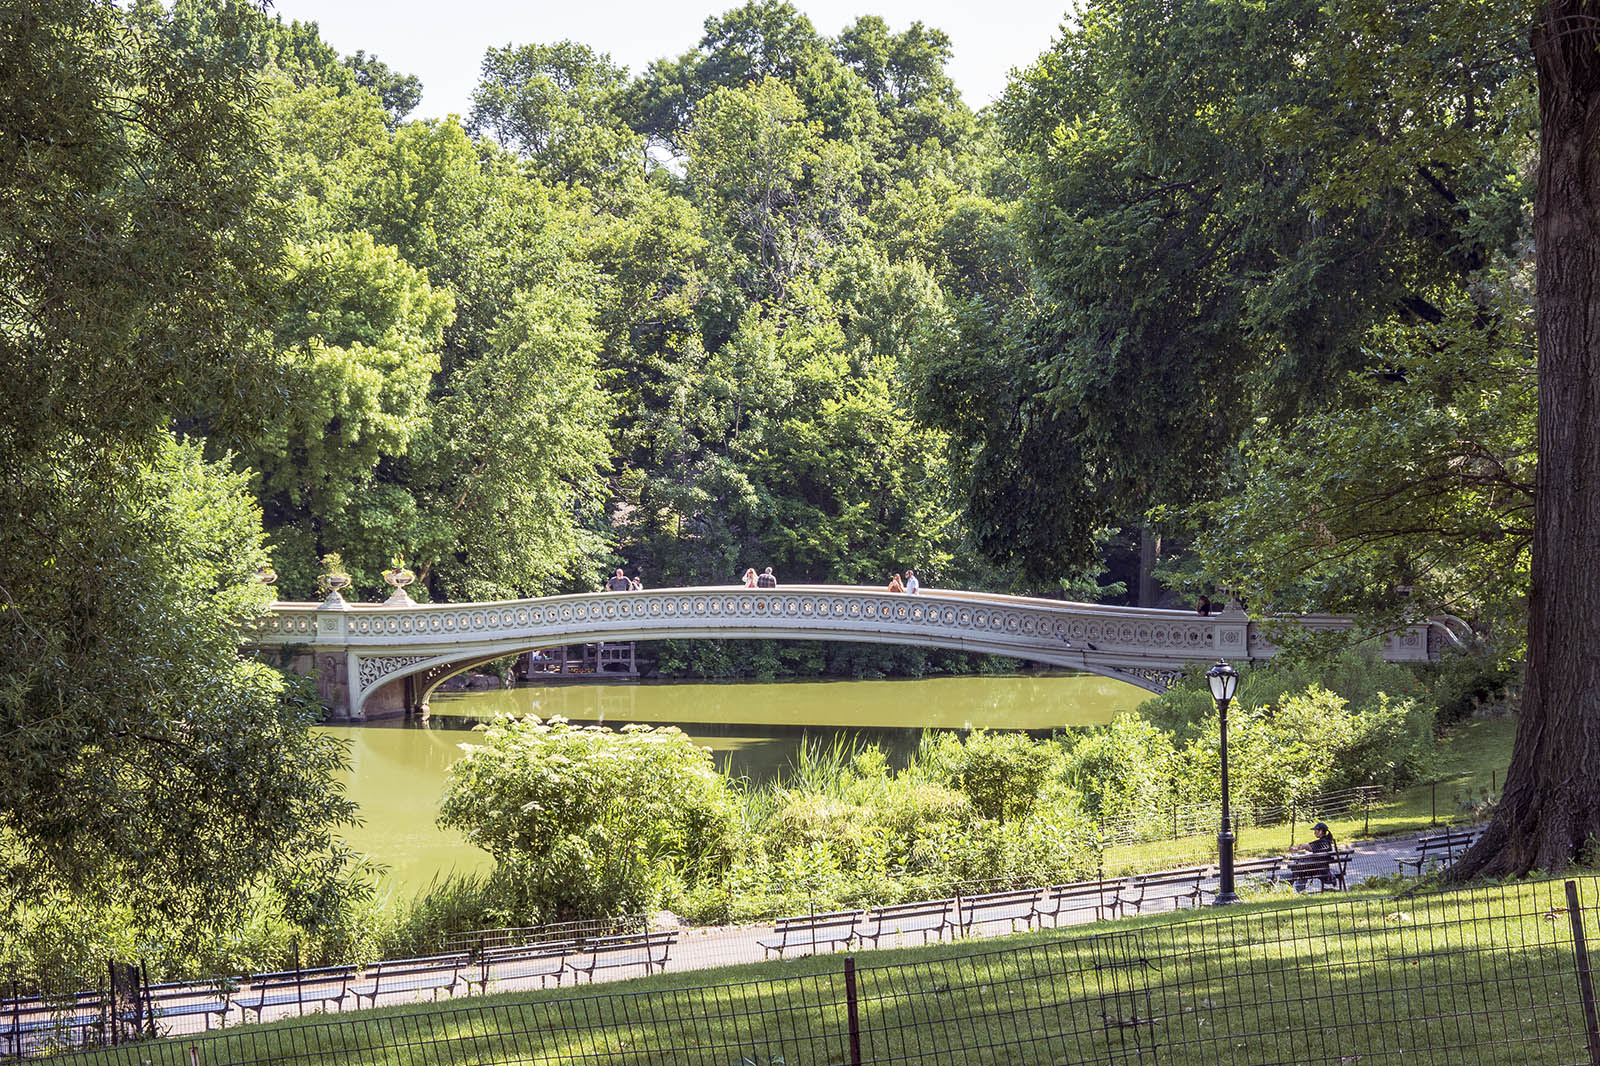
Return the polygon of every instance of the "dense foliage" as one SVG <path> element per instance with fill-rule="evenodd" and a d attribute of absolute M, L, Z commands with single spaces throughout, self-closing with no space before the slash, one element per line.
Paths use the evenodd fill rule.
<path fill-rule="evenodd" d="M 953 44 L 939 29 L 863 16 L 830 38 L 785 0 L 756 0 L 709 19 L 695 48 L 632 74 L 580 42 L 513 43 L 489 50 L 467 118 L 408 121 L 421 86 L 366 52 L 341 57 L 316 31 L 235 0 L 43 0 L 0 22 L 0 837 L 0 911 L 66 931 L 86 906 L 174 939 L 179 955 L 250 910 L 275 944 L 311 928 L 327 943 L 371 940 L 349 903 L 361 890 L 335 832 L 353 813 L 332 782 L 341 754 L 314 736 L 304 691 L 237 652 L 266 595 L 249 577 L 270 561 L 285 598 L 311 597 L 325 556 L 343 555 L 360 596 L 403 553 L 425 599 L 483 599 L 585 589 L 618 564 L 654 585 L 731 582 L 750 564 L 799 580 L 870 583 L 915 565 L 926 583 L 1101 599 L 1203 592 L 1242 592 L 1253 609 L 1358 610 L 1377 626 L 1437 613 L 1513 673 L 1530 583 L 1534 468 L 1533 85 L 1524 0 L 1398 8 L 1372 0 L 1092 0 L 994 108 L 974 114 L 945 72 Z M 999 736 L 932 742 L 912 768 L 841 755 L 824 788 L 794 782 L 733 807 L 693 753 L 658 739 L 638 773 L 681 775 L 694 813 L 639 804 L 640 825 L 569 818 L 517 839 L 478 830 L 509 872 L 499 897 L 531 915 L 783 894 L 802 872 L 842 900 L 891 869 L 929 878 L 1009 877 L 1084 864 L 1086 825 L 1140 813 L 1162 794 L 1208 795 L 1210 718 L 1181 690 L 1137 719 L 1041 747 Z M 1406 780 L 1426 764 L 1431 706 L 1402 684 L 1341 684 L 1362 670 L 1339 666 L 1239 703 L 1244 795 L 1264 802 L 1345 783 Z M 904 673 L 986 667 L 912 649 L 672 644 L 659 649 L 666 671 L 707 676 Z M 602 743 L 505 726 L 507 746 Z M 487 825 L 463 792 L 450 817 Z"/>
<path fill-rule="evenodd" d="M 928 734 L 905 766 L 894 767 L 879 747 L 805 747 L 791 774 L 761 787 L 725 780 L 712 773 L 709 756 L 675 731 L 628 727 L 619 732 L 523 718 L 490 728 L 487 746 L 455 765 L 442 818 L 497 857 L 497 868 L 477 889 L 476 913 L 518 923 L 667 905 L 697 921 L 743 919 L 819 907 L 943 895 L 957 883 L 1030 884 L 1094 874 L 1108 826 L 1134 835 L 1164 836 L 1174 805 L 1217 803 L 1218 718 L 1204 681 L 1198 675 L 1108 726 L 1036 740 L 1019 734 Z M 1306 679 L 1324 672 L 1294 666 L 1252 671 L 1229 716 L 1235 803 L 1241 807 L 1281 807 L 1359 785 L 1391 790 L 1424 779 L 1433 765 L 1438 697 L 1407 670 L 1348 656 L 1326 673 L 1335 689 Z"/>

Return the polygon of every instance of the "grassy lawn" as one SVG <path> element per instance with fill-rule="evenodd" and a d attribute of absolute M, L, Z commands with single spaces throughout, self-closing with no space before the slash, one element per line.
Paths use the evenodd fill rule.
<path fill-rule="evenodd" d="M 1221 911 L 1205 909 L 1005 938 L 862 954 L 855 976 L 861 1062 L 993 1064 L 1072 1063 L 1262 1064 L 1269 1063 L 1519 1063 L 1547 1066 L 1585 1061 L 1583 1018 L 1562 883 L 1547 881 L 1395 898 L 1373 893 L 1314 899 L 1273 897 Z M 667 1064 L 823 1066 L 850 1062 L 844 959 L 834 955 L 556 990 L 481 997 L 453 1005 L 397 1007 L 235 1029 L 203 1039 L 157 1042 L 104 1052 L 74 1061 L 185 1066 L 191 1044 L 202 1063 L 405 1064 Z M 1600 878 L 1580 880 L 1588 938 L 1600 942 Z"/>
<path fill-rule="evenodd" d="M 1517 720 L 1511 716 L 1465 721 L 1443 737 L 1433 783 L 1416 786 L 1380 799 L 1363 818 L 1359 811 L 1350 816 L 1326 819 L 1338 841 L 1417 832 L 1434 824 L 1435 814 L 1440 825 L 1470 818 L 1470 806 L 1503 782 L 1514 739 Z M 1216 860 L 1215 835 L 1211 834 L 1112 847 L 1106 850 L 1105 868 L 1108 875 Z M 1292 826 L 1242 827 L 1236 847 L 1239 856 L 1278 854 L 1293 844 L 1304 843 L 1311 837 L 1307 820 Z"/>

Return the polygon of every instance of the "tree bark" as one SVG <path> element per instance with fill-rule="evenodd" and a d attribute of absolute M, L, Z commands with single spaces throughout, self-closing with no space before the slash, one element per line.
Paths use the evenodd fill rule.
<path fill-rule="evenodd" d="M 1161 541 L 1159 534 L 1146 525 L 1141 527 L 1140 560 L 1137 596 L 1139 607 L 1155 607 L 1160 592 L 1153 571 L 1160 559 Z"/>
<path fill-rule="evenodd" d="M 1528 671 L 1519 726 L 1502 799 L 1484 836 L 1451 872 L 1453 880 L 1561 870 L 1600 836 L 1600 151 L 1600 4 L 1592 0 L 1549 0 L 1540 7 L 1531 37 L 1539 85 L 1541 151 L 1534 210 L 1537 281 L 1538 385 L 1538 460 L 1528 635 Z"/>

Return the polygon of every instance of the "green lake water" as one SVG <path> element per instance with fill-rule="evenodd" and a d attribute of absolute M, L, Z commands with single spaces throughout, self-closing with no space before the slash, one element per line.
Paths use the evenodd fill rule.
<path fill-rule="evenodd" d="M 397 897 L 415 894 L 437 876 L 488 869 L 489 857 L 434 821 L 449 767 L 473 739 L 472 724 L 503 713 L 561 716 L 580 723 L 674 725 L 711 750 L 718 764 L 734 775 L 761 781 L 783 772 L 803 742 L 859 741 L 879 744 L 898 762 L 913 750 L 922 729 L 1017 729 L 1035 731 L 1106 723 L 1119 711 L 1135 707 L 1150 694 L 1134 686 L 1089 675 L 1064 676 L 952 677 L 918 680 L 708 684 L 666 683 L 573 684 L 434 694 L 429 723 L 391 722 L 322 728 L 350 743 L 351 769 L 346 788 L 361 808 L 365 824 L 348 834 L 349 843 L 388 867 L 387 889 Z"/>

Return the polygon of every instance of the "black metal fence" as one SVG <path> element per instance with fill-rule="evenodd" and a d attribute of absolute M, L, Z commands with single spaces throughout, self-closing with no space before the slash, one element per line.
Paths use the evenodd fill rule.
<path fill-rule="evenodd" d="M 1590 877 L 1384 899 L 1331 899 L 1318 905 L 1189 912 L 1182 918 L 1032 934 L 1027 940 L 950 945 L 921 955 L 861 965 L 854 957 L 824 956 L 794 961 L 759 980 L 687 986 L 682 974 L 615 991 L 569 990 L 516 994 L 443 1009 L 416 1007 L 238 1029 L 75 1056 L 71 1062 L 163 1066 L 404 1064 L 537 1064 L 541 1066 L 637 1066 L 672 1063 L 714 1066 L 838 1066 L 871 1063 L 1283 1064 L 1600 1066 L 1600 1036 L 1590 955 L 1596 937 L 1600 879 Z"/>
<path fill-rule="evenodd" d="M 649 918 L 641 913 L 607 918 L 551 923 L 535 926 L 503 927 L 446 933 L 428 947 L 435 952 L 461 951 L 478 954 L 489 949 L 582 939 L 647 931 Z"/>

